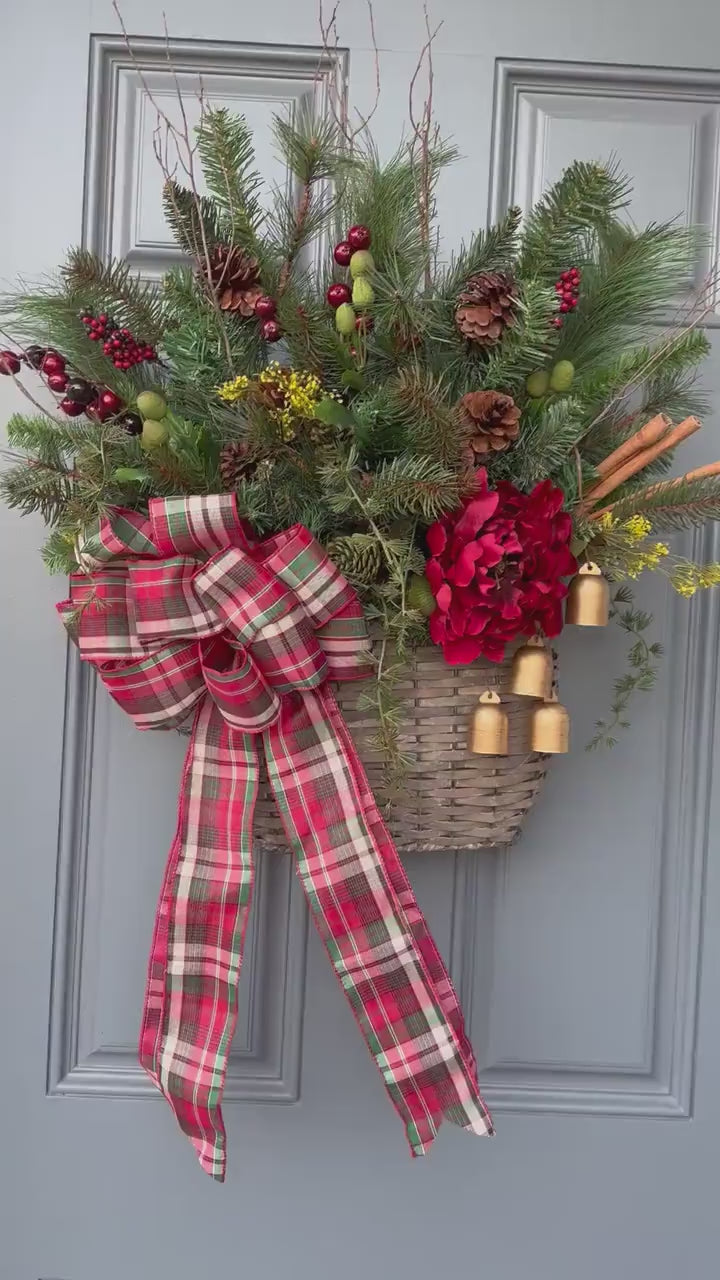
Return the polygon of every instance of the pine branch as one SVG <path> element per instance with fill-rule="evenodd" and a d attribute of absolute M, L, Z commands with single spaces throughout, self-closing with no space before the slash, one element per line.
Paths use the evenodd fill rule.
<path fill-rule="evenodd" d="M 577 470 L 574 451 L 585 430 L 586 422 L 582 404 L 571 396 L 564 396 L 545 403 L 531 402 L 524 412 L 519 439 L 513 449 L 493 459 L 492 472 L 493 481 L 500 478 L 510 479 L 519 488 L 528 489 L 547 476 L 552 477 L 561 469 L 572 454 L 569 470 L 572 477 Z M 577 479 L 573 478 L 567 498 L 577 490 Z"/>
<path fill-rule="evenodd" d="M 224 240 L 218 209 L 214 201 L 207 196 L 196 196 L 194 192 L 181 186 L 169 177 L 163 186 L 163 206 L 165 217 L 179 246 L 197 261 L 205 261 L 205 243 L 209 250 Z"/>
<path fill-rule="evenodd" d="M 627 491 L 612 505 L 613 516 L 622 521 L 635 514 L 647 515 L 656 530 L 681 530 L 713 520 L 720 520 L 720 477 L 712 477 L 686 482 L 679 482 L 668 487 L 644 486 Z"/>
<path fill-rule="evenodd" d="M 588 231 L 595 232 L 606 229 L 629 200 L 630 188 L 627 180 L 614 164 L 603 165 L 577 161 L 569 166 L 555 185 L 541 198 L 528 215 L 523 230 L 518 272 L 521 277 L 540 277 L 550 284 L 580 253 L 582 239 Z"/>
<path fill-rule="evenodd" d="M 511 206 L 501 221 L 488 229 L 477 232 L 467 246 L 463 245 L 459 252 L 453 256 L 448 267 L 440 276 L 437 285 L 437 293 L 445 299 L 454 301 L 469 277 L 478 273 L 502 270 L 511 271 L 518 251 L 519 243 L 519 230 L 522 214 L 519 208 Z"/>
<path fill-rule="evenodd" d="M 165 326 L 161 297 L 153 286 L 146 284 L 123 262 L 114 260 L 106 264 L 97 255 L 86 249 L 77 247 L 71 250 L 61 271 L 67 297 L 92 311 L 110 314 L 118 325 L 129 327 L 135 336 L 154 345 L 161 344 Z"/>
<path fill-rule="evenodd" d="M 458 506 L 467 488 L 468 480 L 429 458 L 404 455 L 383 463 L 375 473 L 362 475 L 355 472 L 357 457 L 352 452 L 341 464 L 324 468 L 323 477 L 331 509 L 338 513 L 347 513 L 358 509 L 375 520 L 387 522 L 401 516 L 417 516 L 430 523 L 444 513 Z"/>
<path fill-rule="evenodd" d="M 629 343 L 645 338 L 663 318 L 683 288 L 702 240 L 702 234 L 695 229 L 670 224 L 651 225 L 638 233 L 618 223 L 604 231 L 597 262 L 584 266 L 579 305 L 562 328 L 556 358 L 568 358 L 585 371 L 603 367 L 626 351 Z"/>
<path fill-rule="evenodd" d="M 263 186 L 261 175 L 255 170 L 255 155 L 252 132 L 244 116 L 231 114 L 226 108 L 205 109 L 196 131 L 199 157 L 208 188 L 222 217 L 228 241 L 257 256 L 259 231 L 265 219 L 260 197 Z"/>
<path fill-rule="evenodd" d="M 417 363 L 399 372 L 387 385 L 388 400 L 386 409 L 393 421 L 393 434 L 397 434 L 402 442 L 401 447 L 450 466 L 458 466 L 467 432 L 456 405 L 450 404 L 443 381 Z"/>

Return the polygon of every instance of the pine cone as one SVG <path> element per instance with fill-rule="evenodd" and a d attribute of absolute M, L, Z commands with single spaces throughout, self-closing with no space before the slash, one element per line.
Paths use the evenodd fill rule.
<path fill-rule="evenodd" d="M 251 477 L 257 466 L 257 462 L 250 445 L 245 440 L 230 441 L 224 445 L 220 453 L 219 467 L 223 490 L 230 493 L 235 490 L 242 479 Z"/>
<path fill-rule="evenodd" d="M 455 317 L 460 332 L 468 339 L 482 346 L 492 346 L 502 339 L 505 329 L 515 323 L 518 297 L 518 286 L 510 276 L 502 272 L 487 272 L 470 277 L 459 297 Z"/>
<path fill-rule="evenodd" d="M 493 452 L 503 451 L 518 437 L 519 429 L 520 410 L 511 396 L 492 390 L 467 393 L 460 401 L 460 409 L 470 432 L 466 453 L 468 462 L 473 465 L 477 457 Z"/>
<path fill-rule="evenodd" d="M 383 562 L 382 552 L 379 543 L 367 534 L 341 536 L 328 543 L 326 549 L 330 558 L 339 570 L 350 580 L 358 584 L 368 585 L 376 581 L 379 576 Z"/>
<path fill-rule="evenodd" d="M 202 274 L 214 289 L 220 309 L 240 314 L 244 317 L 249 317 L 254 314 L 255 305 L 262 292 L 259 263 L 236 246 L 219 244 L 210 252 L 209 262 L 203 263 Z"/>

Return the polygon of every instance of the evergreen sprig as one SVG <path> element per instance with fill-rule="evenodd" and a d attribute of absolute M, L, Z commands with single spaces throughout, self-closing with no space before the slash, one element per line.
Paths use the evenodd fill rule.
<path fill-rule="evenodd" d="M 588 752 L 602 747 L 611 748 L 617 744 L 617 731 L 629 729 L 628 709 L 633 695 L 638 692 L 650 692 L 656 684 L 658 669 L 658 660 L 662 655 L 662 647 L 658 642 L 648 643 L 646 633 L 654 620 L 651 614 L 633 607 L 633 594 L 625 584 L 616 589 L 611 603 L 611 617 L 633 640 L 628 656 L 628 670 L 615 681 L 609 719 L 596 721 L 596 732 L 586 746 Z"/>

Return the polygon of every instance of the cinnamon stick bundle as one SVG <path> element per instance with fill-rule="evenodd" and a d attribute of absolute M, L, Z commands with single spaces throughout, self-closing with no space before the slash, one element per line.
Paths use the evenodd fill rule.
<path fill-rule="evenodd" d="M 687 482 L 709 478 L 720 474 L 720 460 L 692 470 L 682 476 L 655 484 L 637 493 L 638 499 L 646 499 L 659 493 L 666 492 L 670 493 L 675 488 Z M 612 513 L 614 504 L 609 504 L 601 509 L 591 512 L 588 517 L 590 521 L 595 521 L 607 513 Z"/>
<path fill-rule="evenodd" d="M 667 431 L 653 444 L 634 453 L 618 466 L 604 476 L 585 496 L 584 501 L 579 504 L 580 513 L 585 513 L 600 500 L 668 450 L 673 448 L 700 429 L 701 424 L 695 417 L 689 417 L 681 423 Z"/>
<path fill-rule="evenodd" d="M 665 414 L 658 414 L 639 429 L 595 467 L 601 479 L 608 475 L 644 449 L 657 443 L 667 432 L 671 425 L 671 421 Z"/>

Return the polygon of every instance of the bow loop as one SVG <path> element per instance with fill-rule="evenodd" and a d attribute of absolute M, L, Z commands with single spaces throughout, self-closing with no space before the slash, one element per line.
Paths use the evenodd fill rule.
<path fill-rule="evenodd" d="M 187 555 L 202 559 L 226 547 L 236 546 L 246 550 L 250 548 L 249 527 L 238 516 L 235 494 L 221 494 L 166 498 L 152 498 L 149 503 L 149 514 L 153 540 L 160 556 Z"/>
<path fill-rule="evenodd" d="M 197 561 L 187 556 L 175 556 L 163 560 L 138 562 L 129 566 L 130 592 L 137 635 L 141 644 L 165 643 L 168 638 L 202 638 L 210 636 L 222 630 L 224 622 L 211 605 L 207 607 L 196 591 L 196 579 L 199 571 Z"/>
<path fill-rule="evenodd" d="M 201 645 L 201 659 L 204 682 L 219 711 L 228 725 L 244 732 L 256 734 L 263 732 L 276 722 L 280 714 L 280 696 L 270 687 L 246 649 L 232 647 L 222 636 Z"/>

